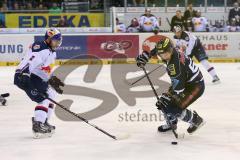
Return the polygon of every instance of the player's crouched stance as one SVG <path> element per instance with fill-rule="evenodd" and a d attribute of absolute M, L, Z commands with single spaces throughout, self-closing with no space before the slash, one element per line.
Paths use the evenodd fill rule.
<path fill-rule="evenodd" d="M 54 99 L 57 92 L 61 94 L 63 92 L 60 87 L 65 85 L 55 76 L 51 76 L 51 69 L 50 64 L 52 64 L 56 58 L 56 54 L 55 50 L 60 46 L 62 42 L 62 38 L 61 34 L 58 30 L 53 28 L 47 30 L 45 36 L 45 40 L 40 42 L 34 42 L 31 47 L 29 51 L 21 62 L 17 68 L 14 79 L 14 84 L 16 85 L 21 89 L 25 91 L 29 98 L 33 101 L 37 102 L 39 104 L 35 107 L 34 116 L 32 119 L 32 130 L 34 134 L 34 138 L 40 138 L 48 136 L 50 137 L 55 131 L 55 126 L 49 124 L 48 121 L 53 111 L 53 104 L 46 98 L 48 97 Z"/>
<path fill-rule="evenodd" d="M 159 132 L 165 132 L 171 130 L 171 125 L 175 129 L 177 129 L 177 125 L 178 119 L 180 119 L 191 124 L 187 130 L 190 134 L 195 131 L 205 123 L 203 119 L 198 115 L 196 111 L 192 111 L 186 108 L 190 105 L 195 101 L 203 94 L 205 87 L 203 77 L 198 67 L 194 64 L 192 60 L 183 54 L 179 53 L 173 46 L 170 40 L 167 38 L 162 40 L 157 43 L 155 47 L 150 53 L 144 52 L 136 58 L 137 64 L 140 67 L 144 67 L 144 66 L 152 56 L 156 55 L 160 56 L 163 61 L 167 66 L 167 72 L 171 80 L 171 86 L 168 92 L 161 95 L 156 105 L 158 109 L 163 111 L 169 120 L 171 124 L 161 125 L 158 129 Z"/>

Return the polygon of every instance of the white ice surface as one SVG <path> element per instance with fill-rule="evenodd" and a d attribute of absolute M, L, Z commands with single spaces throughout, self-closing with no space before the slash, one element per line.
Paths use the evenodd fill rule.
<path fill-rule="evenodd" d="M 136 107 L 130 107 L 119 98 L 119 105 L 115 110 L 101 117 L 90 121 L 114 135 L 130 133 L 131 137 L 128 139 L 120 141 L 115 141 L 82 122 L 66 122 L 59 119 L 54 115 L 51 122 L 57 126 L 56 134 L 51 138 L 36 140 L 32 138 L 31 125 L 30 117 L 33 115 L 33 111 L 36 104 L 28 99 L 24 92 L 13 85 L 13 78 L 15 67 L 0 67 L 0 93 L 11 92 L 8 106 L 0 106 L 0 160 L 71 160 L 75 159 L 88 160 L 92 159 L 103 160 L 113 159 L 142 160 L 160 160 L 201 160 L 205 159 L 216 160 L 240 160 L 240 64 L 235 64 L 214 64 L 221 79 L 222 83 L 218 85 L 211 84 L 211 77 L 204 71 L 203 71 L 206 83 L 206 89 L 204 95 L 195 103 L 190 108 L 197 110 L 200 115 L 207 121 L 206 125 L 193 135 L 186 135 L 184 140 L 179 140 L 179 144 L 175 146 L 170 144 L 174 139 L 172 134 L 161 134 L 157 133 L 157 128 L 161 122 L 146 122 L 142 121 L 138 122 L 119 122 L 119 114 L 127 112 L 136 114 L 140 108 L 142 113 L 159 113 L 154 106 L 155 102 L 154 97 L 150 98 L 138 98 Z M 105 65 L 95 83 L 87 84 L 81 81 L 86 68 L 85 67 L 73 72 L 65 83 L 76 85 L 83 85 L 88 87 L 107 91 L 116 94 L 111 83 L 109 65 Z M 60 95 L 57 100 L 68 98 L 75 100 L 71 111 L 78 112 L 84 112 L 92 109 L 102 102 L 91 98 L 79 96 Z M 180 122 L 179 128 L 180 132 L 186 131 L 187 125 Z M 150 89 L 148 85 L 146 88 Z"/>

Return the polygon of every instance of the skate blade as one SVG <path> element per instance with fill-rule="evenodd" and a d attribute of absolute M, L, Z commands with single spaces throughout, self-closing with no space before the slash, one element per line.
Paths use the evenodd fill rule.
<path fill-rule="evenodd" d="M 49 132 L 51 133 L 41 133 L 33 132 L 33 138 L 36 139 L 40 139 L 53 137 L 51 136 L 55 133 Z"/>
<path fill-rule="evenodd" d="M 203 126 L 206 124 L 206 121 L 203 121 L 194 132 L 188 134 L 191 135 L 193 134 Z"/>

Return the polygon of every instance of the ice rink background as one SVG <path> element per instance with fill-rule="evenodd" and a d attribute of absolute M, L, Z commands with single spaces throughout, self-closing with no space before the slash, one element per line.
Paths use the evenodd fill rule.
<path fill-rule="evenodd" d="M 128 133 L 132 136 L 128 139 L 120 141 L 115 141 L 82 122 L 66 122 L 59 119 L 54 115 L 51 121 L 57 127 L 55 135 L 51 138 L 36 140 L 32 138 L 31 125 L 31 117 L 36 104 L 28 99 L 24 92 L 13 85 L 13 79 L 15 67 L 0 67 L 0 83 L 1 93 L 10 92 L 9 106 L 0 106 L 0 160 L 35 160 L 52 159 L 56 160 L 77 159 L 87 160 L 94 159 L 102 160 L 115 159 L 142 160 L 150 159 L 175 160 L 201 160 L 205 159 L 218 160 L 240 160 L 240 154 L 240 64 L 219 64 L 214 64 L 222 82 L 223 83 L 216 85 L 211 84 L 211 78 L 200 65 L 200 68 L 204 74 L 206 85 L 206 89 L 204 95 L 189 108 L 196 110 L 207 121 L 206 125 L 193 135 L 186 135 L 184 140 L 179 140 L 179 144 L 174 146 L 170 144 L 174 139 L 172 133 L 166 134 L 161 134 L 157 133 L 157 128 L 162 122 L 157 121 L 153 122 L 119 122 L 119 114 L 127 112 L 136 114 L 141 108 L 142 113 L 158 113 L 155 104 L 155 98 L 138 98 L 136 106 L 130 107 L 119 98 L 119 104 L 115 110 L 97 119 L 90 121 L 113 134 L 124 134 Z M 82 79 L 87 67 L 82 67 L 71 74 L 64 83 L 75 85 L 79 85 L 106 91 L 116 94 L 110 78 L 110 65 L 105 65 L 94 83 L 84 83 Z M 75 100 L 71 110 L 78 113 L 84 112 L 92 109 L 100 103 L 100 101 L 92 98 L 66 95 L 59 95 L 57 101 L 67 98 Z M 185 132 L 188 126 L 183 123 L 179 123 L 179 132 Z M 150 86 L 146 86 L 145 89 L 150 91 Z M 168 81 L 166 74 L 163 78 Z"/>

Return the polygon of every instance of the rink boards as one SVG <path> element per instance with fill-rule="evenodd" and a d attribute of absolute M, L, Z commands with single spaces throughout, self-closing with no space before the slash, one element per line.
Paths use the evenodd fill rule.
<path fill-rule="evenodd" d="M 164 37 L 170 37 L 174 42 L 172 33 L 161 33 L 157 36 L 151 33 L 140 33 L 132 34 L 128 33 L 120 34 L 104 33 L 98 34 L 92 33 L 90 34 L 64 34 L 62 46 L 57 51 L 57 58 L 56 65 L 67 64 L 115 64 L 134 63 L 134 58 L 143 50 L 148 50 L 154 48 L 154 42 Z M 211 62 L 230 63 L 240 62 L 240 33 L 226 33 L 222 32 L 220 33 L 194 33 L 201 41 L 209 57 Z M 17 65 L 26 52 L 33 41 L 44 39 L 42 35 L 24 34 L 4 34 L 0 36 L 0 66 L 10 66 Z M 156 63 L 161 62 L 158 60 L 153 60 L 152 63 Z M 67 60 L 71 59 L 71 61 Z"/>

